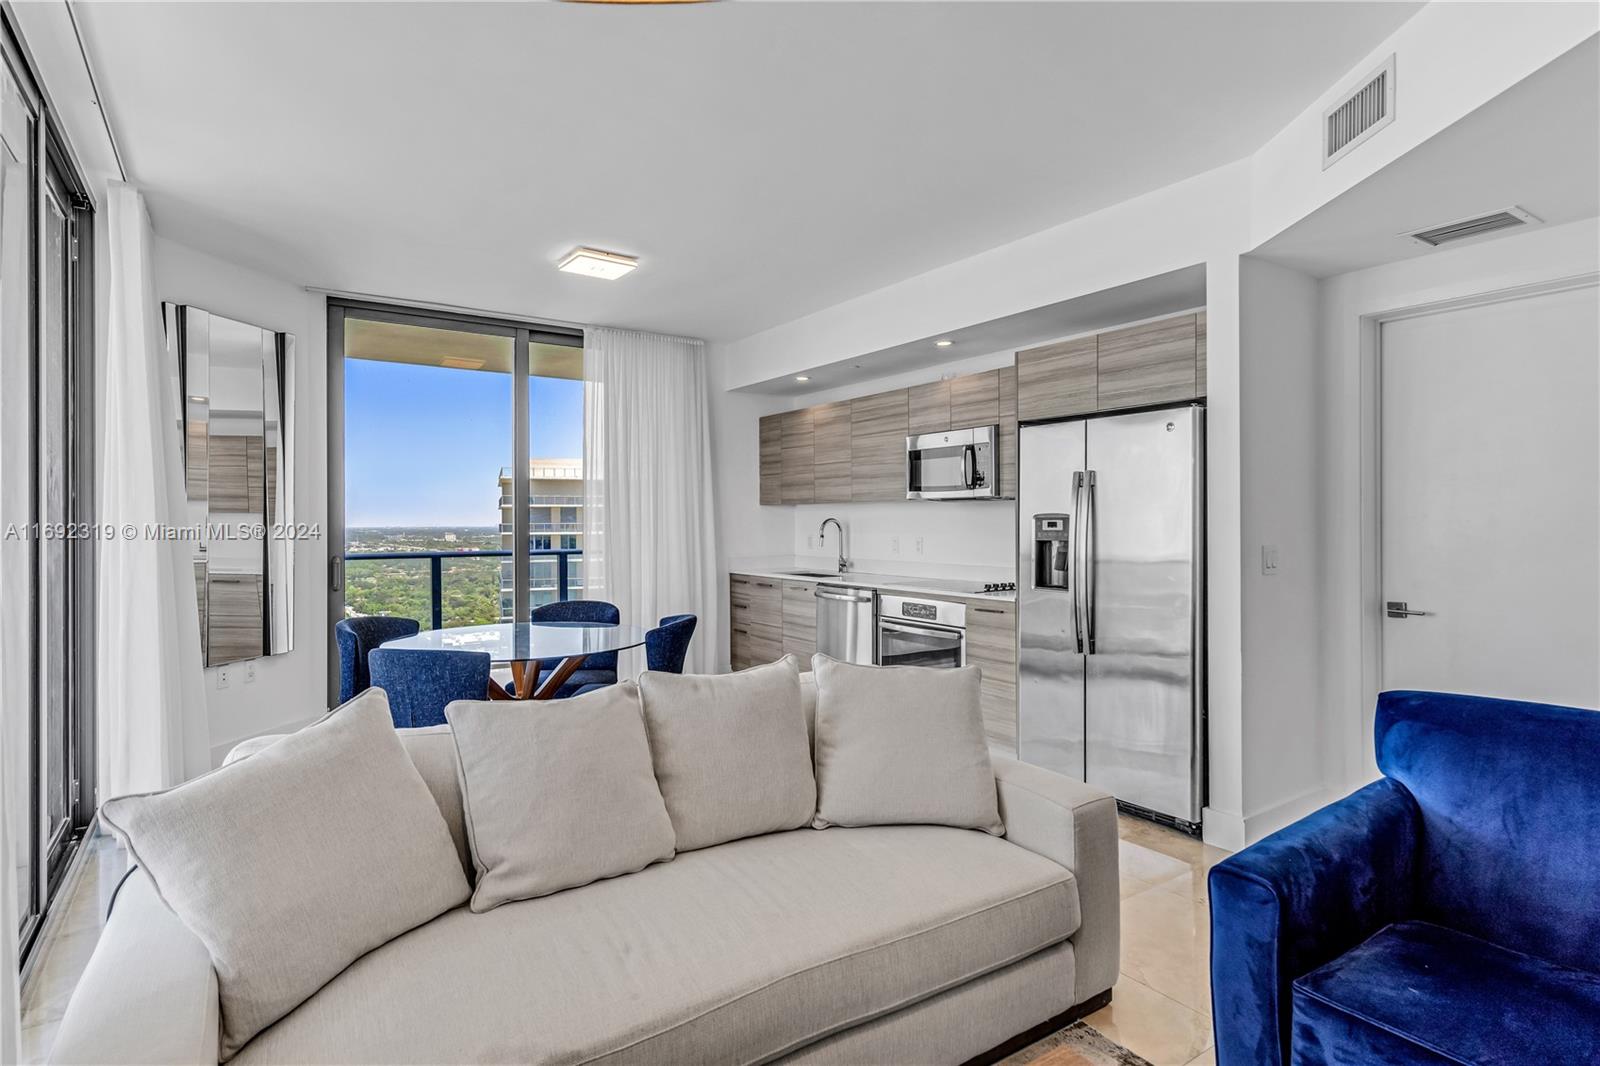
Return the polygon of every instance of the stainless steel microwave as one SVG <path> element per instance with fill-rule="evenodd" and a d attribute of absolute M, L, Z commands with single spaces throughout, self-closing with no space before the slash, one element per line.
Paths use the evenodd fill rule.
<path fill-rule="evenodd" d="M 907 499 L 969 499 L 994 498 L 998 496 L 996 449 L 998 424 L 907 437 Z"/>

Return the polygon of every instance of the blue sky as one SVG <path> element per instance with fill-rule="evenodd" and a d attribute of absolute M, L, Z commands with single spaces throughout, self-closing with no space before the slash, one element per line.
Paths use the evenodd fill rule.
<path fill-rule="evenodd" d="M 508 375 L 349 358 L 345 364 L 345 485 L 347 526 L 446 525 L 498 525 L 498 473 L 511 462 L 512 401 Z M 582 381 L 530 377 L 531 456 L 536 457 L 580 457 L 582 453 Z"/>

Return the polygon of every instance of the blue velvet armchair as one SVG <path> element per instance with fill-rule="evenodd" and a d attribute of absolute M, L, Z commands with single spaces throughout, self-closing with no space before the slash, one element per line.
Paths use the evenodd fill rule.
<path fill-rule="evenodd" d="M 1213 1015 L 1218 1066 L 1363 1066 L 1410 1063 L 1600 1064 L 1600 711 L 1423 692 L 1390 692 L 1379 699 L 1375 733 L 1381 779 L 1219 863 L 1210 874 Z"/>

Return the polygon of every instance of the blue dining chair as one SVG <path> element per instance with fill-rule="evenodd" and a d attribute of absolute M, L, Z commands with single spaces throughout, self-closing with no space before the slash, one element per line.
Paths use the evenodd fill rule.
<path fill-rule="evenodd" d="M 408 618 L 387 616 L 362 616 L 340 620 L 334 627 L 340 659 L 340 703 L 346 702 L 370 686 L 368 654 L 385 642 L 417 634 L 420 629 L 419 622 Z"/>
<path fill-rule="evenodd" d="M 396 728 L 432 726 L 445 723 L 444 709 L 450 702 L 458 700 L 484 700 L 489 698 L 491 658 L 488 653 L 468 651 L 377 648 L 368 655 L 372 687 L 383 689 L 388 698 L 392 718 Z"/>
<path fill-rule="evenodd" d="M 647 669 L 660 672 L 681 673 L 690 642 L 697 626 L 697 616 L 690 614 L 664 616 L 660 621 L 660 625 L 647 632 L 645 643 Z M 605 687 L 604 684 L 591 683 L 583 685 L 572 695 L 581 695 Z"/>
<path fill-rule="evenodd" d="M 572 622 L 599 624 L 620 624 L 620 612 L 616 606 L 606 601 L 594 600 L 568 600 L 554 602 L 536 607 L 531 613 L 530 620 L 535 623 Z M 572 674 L 557 693 L 555 698 L 565 698 L 576 694 L 579 689 L 587 685 L 601 686 L 617 682 L 617 652 L 606 652 L 587 656 L 579 669 Z M 559 665 L 560 659 L 540 659 L 538 684 L 542 684 Z"/>

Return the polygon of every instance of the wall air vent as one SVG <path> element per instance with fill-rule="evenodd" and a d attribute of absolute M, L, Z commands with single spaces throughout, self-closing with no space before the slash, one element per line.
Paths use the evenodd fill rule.
<path fill-rule="evenodd" d="M 1324 170 L 1393 121 L 1395 116 L 1395 56 L 1391 55 L 1382 66 L 1365 78 L 1357 88 L 1341 97 L 1323 113 L 1323 164 Z"/>
<path fill-rule="evenodd" d="M 1479 237 L 1512 228 L 1516 228 L 1539 223 L 1539 219 L 1519 207 L 1514 206 L 1505 210 L 1458 220 L 1402 234 L 1405 238 L 1430 247 L 1435 247 Z"/>

